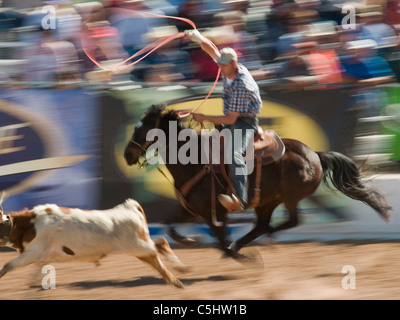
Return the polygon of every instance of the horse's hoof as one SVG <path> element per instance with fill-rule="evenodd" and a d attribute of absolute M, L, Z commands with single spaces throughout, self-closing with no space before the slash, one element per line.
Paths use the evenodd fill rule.
<path fill-rule="evenodd" d="M 225 251 L 221 256 L 221 259 L 225 259 L 233 257 L 229 255 L 228 255 Z"/>
<path fill-rule="evenodd" d="M 238 254 L 237 252 L 233 250 L 229 247 L 228 248 L 224 248 L 223 250 L 223 254 L 222 254 L 221 258 L 231 258 L 236 259 Z"/>
<path fill-rule="evenodd" d="M 183 246 L 187 248 L 192 248 L 197 246 L 201 243 L 200 242 L 194 239 L 190 238 L 186 238 L 182 240 L 181 239 L 180 244 Z"/>
<path fill-rule="evenodd" d="M 237 242 L 235 241 L 233 241 L 228 248 L 230 250 L 234 253 L 236 253 L 241 249 L 237 246 Z"/>
<path fill-rule="evenodd" d="M 179 235 L 173 228 L 171 228 L 169 234 L 169 235 L 171 238 L 173 240 L 178 243 L 184 247 L 188 248 L 192 248 L 199 245 L 200 243 L 200 242 L 192 238 L 187 237 Z"/>

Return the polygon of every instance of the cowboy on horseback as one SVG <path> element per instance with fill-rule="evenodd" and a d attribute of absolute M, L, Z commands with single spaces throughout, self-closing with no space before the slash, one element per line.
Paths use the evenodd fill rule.
<path fill-rule="evenodd" d="M 220 202 L 229 212 L 238 211 L 242 211 L 246 208 L 248 200 L 247 189 L 247 169 L 243 154 L 257 131 L 258 121 L 257 114 L 259 114 L 262 106 L 261 98 L 258 85 L 253 78 L 247 68 L 238 62 L 237 53 L 231 48 L 224 48 L 220 51 L 205 37 L 196 30 L 188 30 L 184 32 L 190 40 L 199 44 L 204 51 L 219 65 L 223 78 L 224 92 L 223 96 L 224 116 L 211 116 L 198 113 L 193 114 L 194 119 L 199 122 L 206 121 L 212 122 L 216 125 L 222 125 L 231 130 L 232 160 L 229 166 L 230 172 L 233 182 L 234 191 L 232 195 L 221 194 L 217 197 Z M 234 142 L 235 136 L 234 131 L 241 131 L 241 142 Z"/>

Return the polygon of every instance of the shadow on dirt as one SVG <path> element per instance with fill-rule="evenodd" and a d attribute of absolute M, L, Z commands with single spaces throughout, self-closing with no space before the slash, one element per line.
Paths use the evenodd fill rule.
<path fill-rule="evenodd" d="M 137 287 L 151 285 L 167 285 L 165 281 L 161 278 L 150 276 L 142 277 L 133 280 L 123 281 L 112 280 L 92 281 L 81 281 L 72 283 L 68 286 L 74 289 L 90 289 L 110 287 L 120 287 L 124 288 Z M 190 285 L 197 282 L 201 282 L 205 281 L 216 282 L 232 280 L 236 279 L 236 277 L 228 276 L 211 276 L 206 278 L 190 278 L 180 279 L 184 285 Z"/>

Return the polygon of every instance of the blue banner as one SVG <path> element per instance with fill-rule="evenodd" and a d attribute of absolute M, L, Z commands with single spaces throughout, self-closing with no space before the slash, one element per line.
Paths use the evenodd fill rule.
<path fill-rule="evenodd" d="M 95 208 L 98 204 L 100 161 L 99 162 L 100 145 L 99 141 L 100 121 L 97 98 L 80 89 L 74 90 L 54 90 L 29 89 L 25 90 L 0 90 L 0 192 L 6 192 L 6 199 L 4 206 L 5 211 L 20 210 L 26 207 L 30 208 L 37 204 L 50 203 L 55 203 L 59 205 L 86 208 Z"/>

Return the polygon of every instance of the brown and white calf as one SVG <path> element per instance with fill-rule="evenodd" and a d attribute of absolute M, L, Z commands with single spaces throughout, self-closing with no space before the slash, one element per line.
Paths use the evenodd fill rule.
<path fill-rule="evenodd" d="M 20 255 L 4 265 L 0 272 L 0 278 L 13 269 L 35 263 L 43 266 L 49 263 L 82 260 L 91 261 L 97 263 L 102 258 L 112 253 L 124 253 L 136 257 L 154 267 L 167 282 L 179 287 L 184 287 L 178 278 L 170 273 L 160 259 L 159 253 L 165 255 L 175 268 L 181 271 L 185 271 L 185 267 L 173 252 L 165 238 L 154 241 L 150 238 L 149 231 L 144 211 L 138 202 L 128 198 L 124 203 L 108 210 L 83 210 L 75 208 L 60 207 L 53 204 L 38 205 L 31 209 L 4 214 L 0 204 L 0 245 L 12 246 L 20 251 Z"/>

